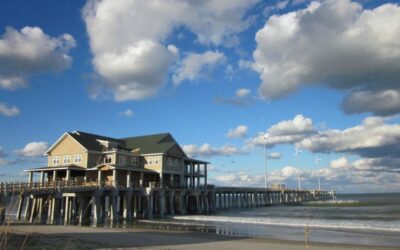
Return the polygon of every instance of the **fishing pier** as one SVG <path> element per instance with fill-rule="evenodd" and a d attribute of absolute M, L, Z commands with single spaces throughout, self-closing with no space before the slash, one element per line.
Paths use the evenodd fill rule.
<path fill-rule="evenodd" d="M 305 201 L 327 200 L 334 198 L 334 193 L 325 191 L 309 190 L 276 190 L 261 188 L 227 187 L 217 187 L 210 185 L 194 189 L 186 188 L 163 188 L 151 187 L 115 186 L 110 183 L 102 184 L 91 182 L 76 183 L 72 182 L 26 183 L 0 183 L 0 199 L 6 204 L 12 199 L 18 199 L 16 219 L 32 223 L 36 222 L 48 224 L 101 224 L 107 221 L 115 223 L 122 221 L 129 222 L 136 219 L 149 218 L 162 218 L 166 216 L 193 214 L 209 214 L 220 210 L 250 208 L 262 206 L 300 204 Z"/>
<path fill-rule="evenodd" d="M 121 138 L 119 139 L 78 131 L 64 133 L 45 153 L 48 160 L 47 166 L 27 169 L 28 181 L 23 183 L 1 183 L 0 188 L 0 200 L 4 205 L 18 201 L 16 216 L 17 220 L 55 224 L 88 223 L 98 224 L 108 221 L 112 222 L 129 221 L 136 219 L 191 214 L 210 214 L 222 209 L 245 208 L 273 205 L 298 204 L 305 201 L 332 199 L 335 194 L 317 190 L 294 190 L 283 188 L 262 188 L 220 187 L 208 184 L 208 162 L 189 157 L 169 133 Z M 4 221 L 4 206 L 0 205 L 0 221 Z"/>

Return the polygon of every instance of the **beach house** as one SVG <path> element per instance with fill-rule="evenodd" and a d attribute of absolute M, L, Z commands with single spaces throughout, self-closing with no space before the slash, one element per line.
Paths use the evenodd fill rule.
<path fill-rule="evenodd" d="M 103 186 L 144 188 L 148 187 L 159 188 L 198 188 L 202 186 L 207 186 L 207 162 L 188 157 L 170 133 L 157 134 L 123 138 L 114 138 L 78 131 L 64 133 L 45 153 L 48 158 L 48 166 L 26 170 L 29 174 L 29 182 L 32 182 L 34 178 L 44 185 L 48 183 L 73 182 L 89 185 L 94 182 L 99 186 Z"/>

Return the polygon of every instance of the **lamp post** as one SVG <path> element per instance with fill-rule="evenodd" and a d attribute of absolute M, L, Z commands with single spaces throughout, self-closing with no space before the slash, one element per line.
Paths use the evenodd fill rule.
<path fill-rule="evenodd" d="M 317 173 L 318 181 L 318 190 L 321 191 L 320 178 L 320 172 L 318 166 L 319 161 L 321 161 L 321 159 L 317 157 L 315 157 L 315 162 L 317 166 L 317 171 L 318 175 Z"/>
<path fill-rule="evenodd" d="M 297 167 L 298 177 L 298 190 L 301 190 L 301 180 L 300 165 L 300 154 L 302 151 L 297 148 L 295 148 L 295 156 L 297 157 L 298 169 Z"/>
<path fill-rule="evenodd" d="M 268 138 L 266 134 L 264 137 L 264 158 L 265 174 L 265 186 L 266 190 L 268 188 L 267 175 L 267 161 L 266 148 L 266 144 L 268 140 Z"/>

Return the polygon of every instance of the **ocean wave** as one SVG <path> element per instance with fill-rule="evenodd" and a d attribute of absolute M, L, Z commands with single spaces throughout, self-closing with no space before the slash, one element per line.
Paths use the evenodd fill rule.
<path fill-rule="evenodd" d="M 193 221 L 207 223 L 207 222 L 216 223 L 233 223 L 241 225 L 242 224 L 249 224 L 278 226 L 291 227 L 305 227 L 323 229 L 350 230 L 377 231 L 400 232 L 400 221 L 382 222 L 384 221 L 363 221 L 351 220 L 353 221 L 335 220 L 296 219 L 278 218 L 254 218 L 244 217 L 222 216 L 176 216 L 172 219 L 178 220 Z"/>
<path fill-rule="evenodd" d="M 357 204 L 361 202 L 357 200 L 343 200 L 337 199 L 335 200 L 317 201 L 311 201 L 303 203 L 305 204 L 309 204 L 326 205 L 346 205 Z"/>

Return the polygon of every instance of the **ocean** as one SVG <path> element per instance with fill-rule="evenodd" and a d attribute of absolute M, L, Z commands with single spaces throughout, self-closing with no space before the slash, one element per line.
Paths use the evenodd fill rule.
<path fill-rule="evenodd" d="M 224 235 L 247 237 L 256 237 L 281 240 L 302 241 L 306 238 L 310 242 L 337 243 L 377 246 L 385 246 L 400 247 L 400 193 L 390 194 L 349 194 L 337 195 L 337 200 L 312 202 L 306 202 L 301 205 L 289 206 L 273 206 L 244 209 L 227 210 L 211 215 L 197 215 L 177 216 L 167 219 L 146 221 L 151 224 L 165 225 L 169 227 L 190 230 L 199 230 Z"/>

